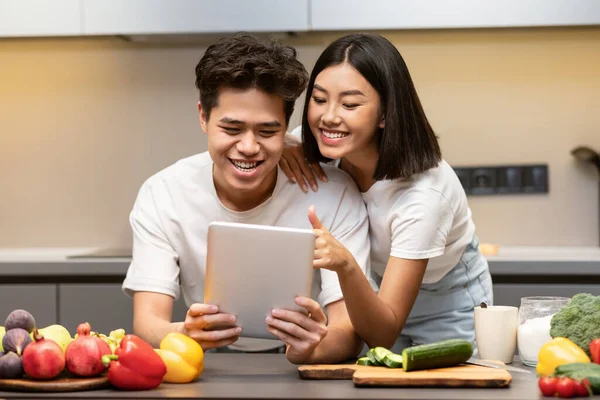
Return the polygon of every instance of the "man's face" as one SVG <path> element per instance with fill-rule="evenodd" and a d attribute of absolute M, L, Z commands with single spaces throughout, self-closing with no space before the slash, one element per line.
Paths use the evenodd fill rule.
<path fill-rule="evenodd" d="M 281 97 L 254 89 L 244 89 L 222 88 L 220 92 L 217 106 L 212 109 L 208 120 L 199 102 L 200 125 L 208 137 L 208 151 L 214 163 L 213 175 L 219 196 L 231 199 L 240 198 L 241 194 L 248 197 L 262 196 L 266 192 L 270 192 L 275 183 L 275 169 L 280 159 L 284 144 L 284 135 L 286 130 L 284 106 L 284 101 Z"/>

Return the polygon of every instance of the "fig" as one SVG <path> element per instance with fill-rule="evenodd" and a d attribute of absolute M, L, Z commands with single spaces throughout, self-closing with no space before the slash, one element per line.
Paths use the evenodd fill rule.
<path fill-rule="evenodd" d="M 24 371 L 22 365 L 22 360 L 16 353 L 12 352 L 8 352 L 0 357 L 0 379 L 14 379 L 23 377 Z"/>
<path fill-rule="evenodd" d="M 38 330 L 34 328 L 33 334 L 35 340 L 24 349 L 22 359 L 22 363 L 25 374 L 32 379 L 52 379 L 59 375 L 65 368 L 65 356 L 63 351 L 59 344 L 50 339 L 46 339 L 40 334 Z"/>
<path fill-rule="evenodd" d="M 97 376 L 106 371 L 106 367 L 102 362 L 103 355 L 111 355 L 112 351 L 108 344 L 99 337 L 90 335 L 91 328 L 90 323 L 86 322 L 81 324 L 77 328 L 77 338 L 68 344 L 65 352 L 66 364 L 68 371 L 77 376 L 88 377 Z"/>
<path fill-rule="evenodd" d="M 9 352 L 15 352 L 19 356 L 21 356 L 26 347 L 32 342 L 32 338 L 27 331 L 21 328 L 15 328 L 7 330 L 2 340 L 2 344 L 4 351 Z"/>
<path fill-rule="evenodd" d="M 17 328 L 25 329 L 30 334 L 35 327 L 35 320 L 33 316 L 27 311 L 22 309 L 18 309 L 11 312 L 6 319 L 5 323 L 5 327 L 6 331 Z"/>

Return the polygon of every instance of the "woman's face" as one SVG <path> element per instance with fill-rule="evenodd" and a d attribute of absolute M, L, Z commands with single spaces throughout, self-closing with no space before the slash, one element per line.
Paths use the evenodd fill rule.
<path fill-rule="evenodd" d="M 363 150 L 374 143 L 374 136 L 378 128 L 383 128 L 384 124 L 380 111 L 381 105 L 379 94 L 361 74 L 351 64 L 345 63 L 326 68 L 317 75 L 309 104 L 307 116 L 309 125 L 313 134 L 317 141 L 321 153 L 326 157 L 333 159 L 345 157 L 357 151 Z"/>

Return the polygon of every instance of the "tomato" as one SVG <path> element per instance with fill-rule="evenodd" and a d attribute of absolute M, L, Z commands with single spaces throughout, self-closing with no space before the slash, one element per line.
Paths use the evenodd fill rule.
<path fill-rule="evenodd" d="M 590 395 L 587 388 L 591 387 L 590 386 L 590 382 L 586 379 L 581 380 L 583 381 L 579 381 L 575 380 L 574 383 L 575 388 L 575 392 L 577 396 L 588 396 Z"/>
<path fill-rule="evenodd" d="M 541 377 L 538 381 L 538 385 L 541 391 L 544 396 L 553 396 L 556 392 L 556 387 L 558 379 L 555 377 Z"/>
<path fill-rule="evenodd" d="M 559 397 L 563 397 L 567 398 L 572 397 L 576 394 L 576 381 L 568 377 L 564 377 L 559 379 L 556 385 L 556 392 L 558 393 Z"/>

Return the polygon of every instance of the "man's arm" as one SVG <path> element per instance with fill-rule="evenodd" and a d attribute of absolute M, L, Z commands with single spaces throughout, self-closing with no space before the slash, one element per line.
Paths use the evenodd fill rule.
<path fill-rule="evenodd" d="M 159 347 L 160 342 L 165 335 L 171 332 L 184 332 L 183 322 L 171 322 L 173 306 L 174 301 L 172 297 L 161 293 L 140 291 L 133 294 L 134 319 L 133 325 L 134 333 L 149 343 L 155 348 Z"/>
<path fill-rule="evenodd" d="M 324 363 L 339 363 L 358 356 L 363 348 L 363 342 L 356 333 L 350 320 L 344 300 L 340 300 L 326 306 L 328 318 L 328 331 L 325 337 L 314 350 L 308 361 L 309 364 Z"/>

